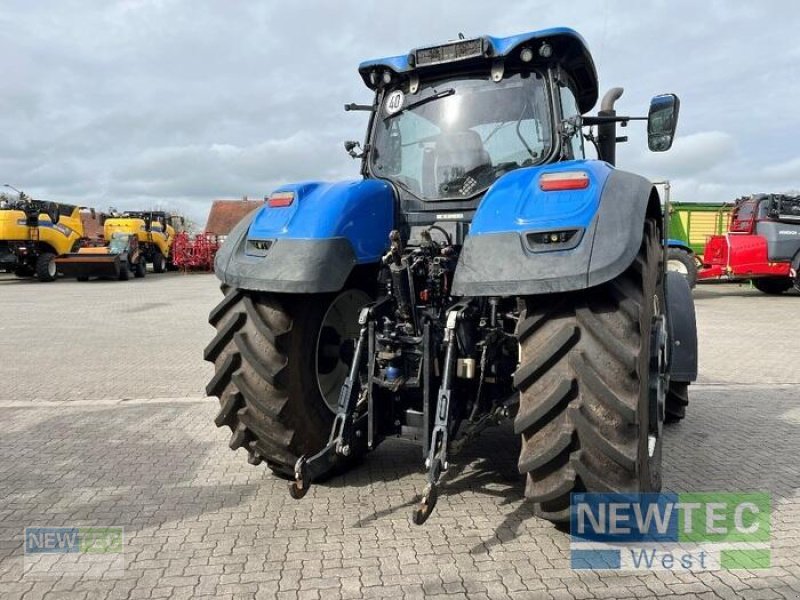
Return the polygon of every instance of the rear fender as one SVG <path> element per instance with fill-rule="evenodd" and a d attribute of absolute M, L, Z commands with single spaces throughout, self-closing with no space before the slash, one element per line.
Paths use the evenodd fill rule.
<path fill-rule="evenodd" d="M 673 248 L 681 250 L 691 255 L 695 255 L 693 249 L 681 240 L 675 239 L 668 239 L 667 244 L 668 248 Z"/>
<path fill-rule="evenodd" d="M 250 290 L 292 293 L 320 293 L 341 290 L 355 265 L 377 263 L 388 245 L 388 235 L 394 223 L 394 194 L 389 184 L 379 179 L 333 183 L 311 182 L 280 187 L 276 192 L 293 194 L 293 199 L 288 206 L 273 207 L 266 205 L 247 216 L 231 232 L 217 254 L 215 261 L 215 270 L 219 279 L 231 286 Z"/>
<path fill-rule="evenodd" d="M 454 294 L 463 296 L 512 295 L 527 295 L 581 290 L 601 284 L 619 275 L 632 263 L 640 248 L 645 218 L 651 213 L 662 223 L 657 193 L 650 182 L 639 176 L 615 169 L 605 162 L 581 160 L 516 170 L 498 180 L 487 193 L 478 208 L 459 260 L 453 286 Z M 585 189 L 562 191 L 541 191 L 540 178 L 542 174 L 579 170 L 588 174 L 589 184 Z M 575 231 L 568 243 L 549 246 L 534 243 L 540 233 Z"/>
<path fill-rule="evenodd" d="M 683 382 L 692 382 L 697 379 L 698 369 L 698 349 L 695 307 L 690 287 L 685 277 L 677 272 L 666 272 L 665 289 L 670 344 L 669 363 L 670 377 L 672 381 Z"/>

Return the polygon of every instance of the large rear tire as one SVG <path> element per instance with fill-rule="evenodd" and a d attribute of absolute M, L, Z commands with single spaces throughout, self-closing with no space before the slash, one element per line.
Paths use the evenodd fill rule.
<path fill-rule="evenodd" d="M 520 393 L 520 404 L 514 430 L 523 436 L 518 470 L 527 476 L 526 495 L 534 501 L 536 515 L 555 522 L 569 521 L 571 492 L 657 492 L 661 486 L 661 424 L 663 420 L 663 404 L 654 425 L 650 420 L 652 385 L 664 380 L 651 376 L 651 345 L 655 311 L 663 312 L 663 289 L 660 285 L 661 249 L 655 221 L 647 220 L 640 252 L 632 265 L 619 277 L 598 287 L 580 292 L 525 298 L 517 332 L 520 345 L 520 367 L 513 378 Z"/>
<path fill-rule="evenodd" d="M 683 275 L 689 284 L 689 288 L 695 288 L 698 276 L 698 266 L 694 256 L 685 250 L 678 248 L 669 248 L 668 252 L 666 269 L 669 271 L 674 271 Z"/>
<path fill-rule="evenodd" d="M 230 427 L 232 434 L 229 445 L 233 449 L 244 448 L 248 453 L 250 463 L 256 465 L 264 461 L 277 475 L 292 476 L 297 458 L 315 453 L 328 442 L 334 414 L 328 402 L 344 381 L 343 375 L 337 388 L 331 377 L 332 373 L 346 374 L 347 369 L 339 363 L 346 361 L 346 352 L 339 353 L 340 342 L 358 329 L 356 304 L 369 302 L 369 297 L 359 290 L 348 290 L 335 294 L 292 296 L 227 289 L 225 299 L 210 313 L 209 320 L 218 333 L 205 350 L 204 358 L 215 364 L 215 374 L 207 386 L 207 395 L 219 397 L 221 408 L 215 420 L 217 427 Z M 327 329 L 335 310 L 348 329 L 335 335 Z M 342 306 L 343 298 L 352 300 Z"/>

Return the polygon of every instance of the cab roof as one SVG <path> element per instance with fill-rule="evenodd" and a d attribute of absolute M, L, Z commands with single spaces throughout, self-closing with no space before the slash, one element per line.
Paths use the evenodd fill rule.
<path fill-rule="evenodd" d="M 482 55 L 440 60 L 426 65 L 416 63 L 420 51 L 458 45 L 460 41 L 468 45 L 472 40 L 455 40 L 434 46 L 428 46 L 415 49 L 407 54 L 364 61 L 359 66 L 359 71 L 365 84 L 371 89 L 376 89 L 380 84 L 380 76 L 376 82 L 369 75 L 376 70 L 382 74 L 387 69 L 400 76 L 422 75 L 435 70 L 439 73 L 456 73 L 464 68 L 481 62 L 489 66 L 499 59 L 521 65 L 519 54 L 523 48 L 530 48 L 533 52 L 532 66 L 560 65 L 575 81 L 577 101 L 582 114 L 592 109 L 598 99 L 598 81 L 593 59 L 582 36 L 571 28 L 559 27 L 504 37 L 483 36 L 475 40 L 482 40 Z M 551 46 L 552 52 L 549 56 L 542 56 L 540 50 L 545 44 Z"/>

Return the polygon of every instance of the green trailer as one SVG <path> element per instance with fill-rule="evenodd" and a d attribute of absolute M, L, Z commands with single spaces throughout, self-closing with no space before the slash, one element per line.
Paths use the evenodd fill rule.
<path fill-rule="evenodd" d="M 676 202 L 671 204 L 670 231 L 670 238 L 681 241 L 692 250 L 696 256 L 702 257 L 706 242 L 709 236 L 723 234 L 727 231 L 728 222 L 733 203 L 710 203 Z"/>

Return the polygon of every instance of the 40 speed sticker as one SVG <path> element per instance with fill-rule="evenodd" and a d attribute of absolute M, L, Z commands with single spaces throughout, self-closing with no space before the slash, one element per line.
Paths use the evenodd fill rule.
<path fill-rule="evenodd" d="M 404 100 L 404 93 L 400 90 L 395 90 L 389 94 L 385 102 L 385 110 L 387 114 L 393 114 L 401 110 L 403 106 Z"/>

